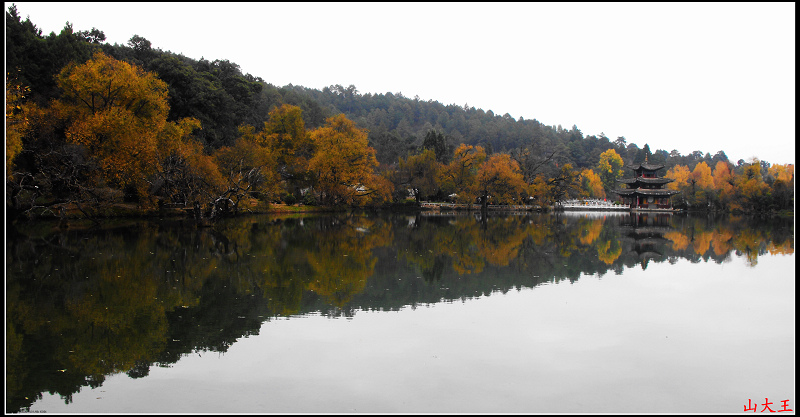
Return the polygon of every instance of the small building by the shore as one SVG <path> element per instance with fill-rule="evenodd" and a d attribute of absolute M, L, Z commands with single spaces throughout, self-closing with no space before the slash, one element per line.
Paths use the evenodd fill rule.
<path fill-rule="evenodd" d="M 635 172 L 633 178 L 625 178 L 617 181 L 623 184 L 627 184 L 627 188 L 616 189 L 612 191 L 620 196 L 622 202 L 634 210 L 673 210 L 671 196 L 679 193 L 679 191 L 665 189 L 664 186 L 669 183 L 674 181 L 673 179 L 658 177 L 657 171 L 664 168 L 665 165 L 649 164 L 646 157 L 644 162 L 638 164 L 630 165 L 627 167 Z"/>

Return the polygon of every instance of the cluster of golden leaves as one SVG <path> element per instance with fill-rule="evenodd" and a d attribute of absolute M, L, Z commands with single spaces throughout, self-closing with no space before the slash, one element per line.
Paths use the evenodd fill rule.
<path fill-rule="evenodd" d="M 165 127 L 168 110 L 168 86 L 153 73 L 147 72 L 138 67 L 97 52 L 92 59 L 81 65 L 71 63 L 61 71 L 56 79 L 63 96 L 52 106 L 58 115 L 69 120 L 66 135 L 68 141 L 83 145 L 96 160 L 107 181 L 122 187 L 133 185 L 143 189 L 146 183 L 146 178 L 156 167 L 158 136 Z"/>
<path fill-rule="evenodd" d="M 687 166 L 677 165 L 667 171 L 664 177 L 675 180 L 667 185 L 668 189 L 680 191 L 696 201 L 702 201 L 715 192 L 719 200 L 728 203 L 731 208 L 742 208 L 742 201 L 754 199 L 768 192 L 769 186 L 764 180 L 760 161 L 754 160 L 749 164 L 745 166 L 741 174 L 735 174 L 732 170 L 730 164 L 722 161 L 717 162 L 713 170 L 704 161 L 697 164 L 692 171 Z M 776 164 L 769 167 L 767 173 L 773 177 L 776 182 L 780 181 L 790 186 L 793 185 L 794 164 Z"/>
<path fill-rule="evenodd" d="M 601 178 L 592 170 L 587 168 L 581 171 L 580 177 L 581 185 L 581 189 L 586 196 L 594 198 L 605 198 L 606 195 Z"/>
<path fill-rule="evenodd" d="M 13 169 L 13 160 L 22 150 L 22 137 L 29 128 L 29 121 L 26 112 L 26 108 L 23 104 L 23 100 L 29 91 L 29 88 L 20 84 L 10 73 L 7 73 L 6 82 L 6 106 L 5 110 L 6 126 L 6 163 L 7 177 L 11 176 Z"/>

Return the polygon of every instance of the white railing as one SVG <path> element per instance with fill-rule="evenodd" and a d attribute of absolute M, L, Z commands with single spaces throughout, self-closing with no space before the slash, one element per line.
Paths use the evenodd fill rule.
<path fill-rule="evenodd" d="M 482 208 L 481 204 L 448 203 L 432 202 L 423 201 L 419 203 L 421 208 L 432 209 L 443 209 L 462 210 L 467 209 L 478 210 Z M 527 205 L 493 205 L 489 204 L 486 209 L 493 210 L 506 210 L 515 211 L 519 210 L 528 211 L 536 209 L 539 206 Z"/>
<path fill-rule="evenodd" d="M 590 199 L 580 200 L 575 199 L 571 200 L 567 200 L 556 203 L 557 205 L 567 210 L 626 210 L 631 209 L 629 205 L 604 200 L 594 199 Z"/>

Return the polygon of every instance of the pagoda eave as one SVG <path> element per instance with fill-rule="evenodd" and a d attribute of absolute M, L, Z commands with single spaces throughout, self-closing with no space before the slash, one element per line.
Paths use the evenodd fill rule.
<path fill-rule="evenodd" d="M 630 185 L 638 183 L 647 184 L 651 184 L 664 185 L 675 181 L 674 179 L 666 178 L 655 178 L 638 177 L 634 178 L 627 178 L 616 180 L 621 183 Z"/>
<path fill-rule="evenodd" d="M 654 196 L 671 196 L 680 193 L 679 191 L 668 190 L 658 189 L 650 189 L 637 188 L 633 189 L 624 189 L 610 190 L 613 192 L 620 195 L 625 196 L 639 195 Z"/>
<path fill-rule="evenodd" d="M 662 169 L 666 166 L 663 165 L 651 164 L 646 161 L 643 163 L 636 164 L 630 165 L 628 165 L 627 168 L 635 171 L 641 169 L 651 171 L 655 171 L 661 169 Z"/>

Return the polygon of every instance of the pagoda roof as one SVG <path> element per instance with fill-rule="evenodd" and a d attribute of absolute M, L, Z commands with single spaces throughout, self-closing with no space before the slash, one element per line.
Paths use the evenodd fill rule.
<path fill-rule="evenodd" d="M 654 196 L 669 196 L 681 193 L 679 191 L 660 189 L 651 189 L 635 188 L 633 189 L 620 189 L 610 190 L 613 192 L 620 195 L 628 196 L 636 194 Z"/>
<path fill-rule="evenodd" d="M 666 178 L 660 177 L 662 178 L 654 178 L 638 177 L 633 178 L 627 178 L 616 180 L 625 184 L 635 184 L 636 182 L 640 182 L 644 184 L 666 184 L 675 181 L 674 179 Z"/>
<path fill-rule="evenodd" d="M 664 165 L 651 164 L 646 161 L 638 164 L 628 165 L 627 168 L 634 170 L 644 169 L 645 170 L 653 171 L 664 168 L 666 166 Z"/>

